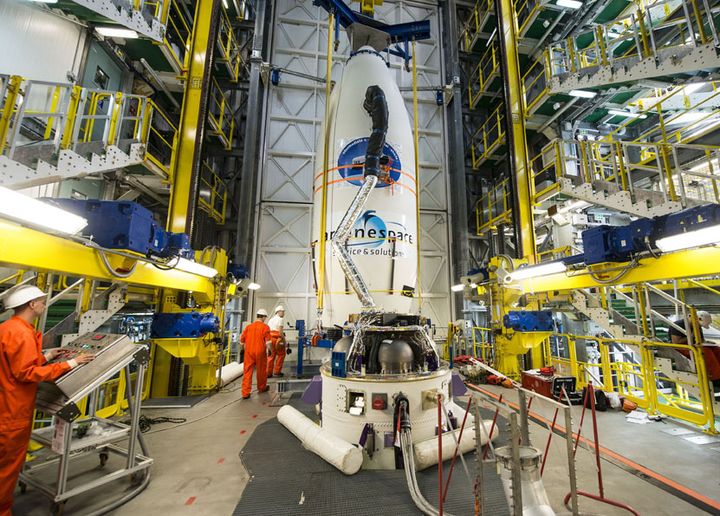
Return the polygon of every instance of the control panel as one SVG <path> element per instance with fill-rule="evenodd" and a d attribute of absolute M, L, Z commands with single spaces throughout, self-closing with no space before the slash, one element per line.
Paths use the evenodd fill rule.
<path fill-rule="evenodd" d="M 97 356 L 101 353 L 109 348 L 119 340 L 117 335 L 98 333 L 89 333 L 80 337 L 68 344 L 60 348 L 61 354 L 54 358 L 50 363 L 60 362 L 69 360 L 83 353 L 91 354 Z"/>

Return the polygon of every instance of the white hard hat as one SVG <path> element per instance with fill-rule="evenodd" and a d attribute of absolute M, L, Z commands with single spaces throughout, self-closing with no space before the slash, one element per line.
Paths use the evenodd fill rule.
<path fill-rule="evenodd" d="M 274 313 L 276 313 L 280 311 L 284 311 L 285 310 L 283 306 L 281 305 L 280 305 L 276 307 Z"/>
<path fill-rule="evenodd" d="M 258 309 L 256 313 L 257 316 L 262 316 L 267 317 L 268 315 L 267 311 L 266 310 L 261 308 L 262 309 Z"/>
<path fill-rule="evenodd" d="M 40 298 L 44 298 L 47 294 L 37 287 L 29 285 L 25 285 L 17 288 L 8 294 L 4 302 L 5 309 L 12 309 L 21 306 L 30 301 Z"/>

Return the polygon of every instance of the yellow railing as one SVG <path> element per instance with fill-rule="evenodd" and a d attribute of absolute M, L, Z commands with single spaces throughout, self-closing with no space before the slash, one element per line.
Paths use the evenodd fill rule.
<path fill-rule="evenodd" d="M 149 98 L 130 94 L 83 88 L 77 85 L 28 80 L 18 76 L 0 78 L 0 90 L 5 94 L 0 101 L 0 153 L 32 167 L 36 160 L 35 155 L 26 151 L 46 148 L 44 160 L 56 159 L 60 150 L 74 150 L 83 154 L 101 152 L 113 145 L 128 153 L 131 144 L 145 144 L 143 161 L 171 180 L 177 141 L 177 128 L 165 113 Z"/>
<path fill-rule="evenodd" d="M 502 103 L 492 112 L 472 136 L 471 141 L 471 157 L 473 169 L 476 169 L 489 158 L 501 147 L 504 142 L 505 132 L 504 111 Z"/>
<path fill-rule="evenodd" d="M 491 328 L 479 327 L 473 327 L 472 332 L 473 356 L 481 360 L 488 365 L 493 366 L 495 359 L 495 349 L 494 344 L 489 340 L 493 330 Z"/>
<path fill-rule="evenodd" d="M 709 386 L 703 354 L 701 347 L 646 340 L 636 341 L 564 334 L 550 336 L 544 343 L 547 365 L 554 365 L 561 374 L 568 374 L 576 377 L 578 390 L 591 381 L 607 392 L 615 392 L 634 402 L 651 414 L 659 413 L 680 419 L 704 428 L 707 432 L 715 433 L 713 401 Z M 661 372 L 655 355 L 659 353 L 682 354 L 690 358 L 696 369 L 696 380 L 690 382 L 671 377 Z M 588 343 L 594 343 L 599 361 L 578 361 L 576 346 L 580 343 L 586 347 Z M 673 394 L 660 393 L 657 388 L 658 380 L 672 385 Z M 623 345 L 625 349 L 612 350 L 614 344 Z"/>
<path fill-rule="evenodd" d="M 219 53 L 217 61 L 225 66 L 229 75 L 230 81 L 235 82 L 239 80 L 241 68 L 243 64 L 241 50 L 234 32 L 232 25 L 228 16 L 227 9 L 223 6 L 221 9 L 220 23 L 219 23 L 217 44 Z"/>
<path fill-rule="evenodd" d="M 560 179 L 568 179 L 576 186 L 601 181 L 613 183 L 620 190 L 632 192 L 647 191 L 659 192 L 666 201 L 679 201 L 685 205 L 694 202 L 720 202 L 720 146 L 708 146 L 688 144 L 672 144 L 662 145 L 655 143 L 589 140 L 554 140 L 547 144 L 529 163 L 533 201 L 536 205 L 560 192 Z"/>
<path fill-rule="evenodd" d="M 540 58 L 534 62 L 523 76 L 523 80 L 525 108 L 525 114 L 528 118 L 540 104 L 547 98 L 549 90 L 549 51 L 545 50 Z"/>
<path fill-rule="evenodd" d="M 211 89 L 209 98 L 208 113 L 208 119 L 210 123 L 212 134 L 218 137 L 223 145 L 227 150 L 231 150 L 235 126 L 235 119 L 232 112 L 231 104 L 225 93 L 215 78 L 211 78 Z"/>
<path fill-rule="evenodd" d="M 475 208 L 476 214 L 476 220 L 477 234 L 482 235 L 487 231 L 492 229 L 499 224 L 511 221 L 511 207 L 509 181 L 506 178 L 492 188 L 478 200 Z"/>
<path fill-rule="evenodd" d="M 468 100 L 470 108 L 474 109 L 482 95 L 487 92 L 490 85 L 499 75 L 499 57 L 497 44 L 494 40 L 488 49 L 487 48 L 480 60 L 473 70 L 469 79 L 468 90 Z"/>
<path fill-rule="evenodd" d="M 624 17 L 572 36 L 563 41 L 551 45 L 548 64 L 551 76 L 577 72 L 585 69 L 608 65 L 617 61 L 655 57 L 660 53 L 707 44 L 714 40 L 718 14 L 707 10 L 708 4 L 695 0 L 661 0 L 649 6 L 638 3 L 637 9 Z"/>
<path fill-rule="evenodd" d="M 494 11 L 493 0 L 478 0 L 475 5 L 467 21 L 462 28 L 459 40 L 459 46 L 462 51 L 467 52 L 471 52 L 475 44 L 478 40 L 482 32 L 484 26 L 490 16 Z"/>
<path fill-rule="evenodd" d="M 227 188 L 225 184 L 207 162 L 203 162 L 200 177 L 200 187 L 198 201 L 200 208 L 207 213 L 220 225 L 225 224 L 227 197 Z"/>
<path fill-rule="evenodd" d="M 185 15 L 183 9 L 179 7 L 177 0 L 167 0 L 163 7 L 162 19 L 166 27 L 164 38 L 162 43 L 158 43 L 161 50 L 168 60 L 176 73 L 183 76 L 187 74 L 189 67 L 190 50 L 193 20 L 187 20 Z"/>
<path fill-rule="evenodd" d="M 146 145 L 145 160 L 148 165 L 156 168 L 163 174 L 167 176 L 169 182 L 173 182 L 176 154 L 178 142 L 178 130 L 175 124 L 170 119 L 153 101 L 148 99 L 147 102 L 148 108 L 146 112 L 147 119 L 143 123 L 143 141 Z"/>

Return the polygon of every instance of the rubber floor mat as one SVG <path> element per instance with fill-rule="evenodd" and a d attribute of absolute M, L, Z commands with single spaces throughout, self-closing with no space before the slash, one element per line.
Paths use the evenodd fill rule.
<path fill-rule="evenodd" d="M 258 426 L 241 453 L 241 458 L 251 477 L 233 514 L 239 516 L 291 515 L 356 516 L 372 515 L 413 516 L 422 514 L 415 506 L 410 496 L 402 470 L 362 470 L 354 476 L 346 476 L 313 453 L 305 450 L 295 437 L 274 419 Z M 443 510 L 456 516 L 474 514 L 472 486 L 458 459 Z M 484 514 L 505 515 L 510 513 L 501 482 L 494 465 L 485 463 L 483 472 Z M 433 467 L 417 473 L 418 483 L 425 498 L 436 507 L 438 502 L 437 468 Z M 289 404 L 316 420 L 312 410 L 294 395 Z M 474 475 L 475 462 L 473 453 L 467 453 L 465 458 L 470 474 Z M 447 460 L 443 466 L 446 479 L 449 464 Z"/>

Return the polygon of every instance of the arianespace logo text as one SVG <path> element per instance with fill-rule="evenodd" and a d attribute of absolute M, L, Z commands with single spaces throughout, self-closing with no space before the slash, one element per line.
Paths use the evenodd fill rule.
<path fill-rule="evenodd" d="M 405 246 L 397 246 L 400 243 L 415 245 L 415 236 L 409 232 L 404 224 L 384 218 L 377 214 L 376 210 L 366 210 L 358 219 L 352 229 L 347 245 L 348 250 L 351 255 L 382 255 L 405 256 Z M 334 231 L 327 238 L 332 239 Z"/>

